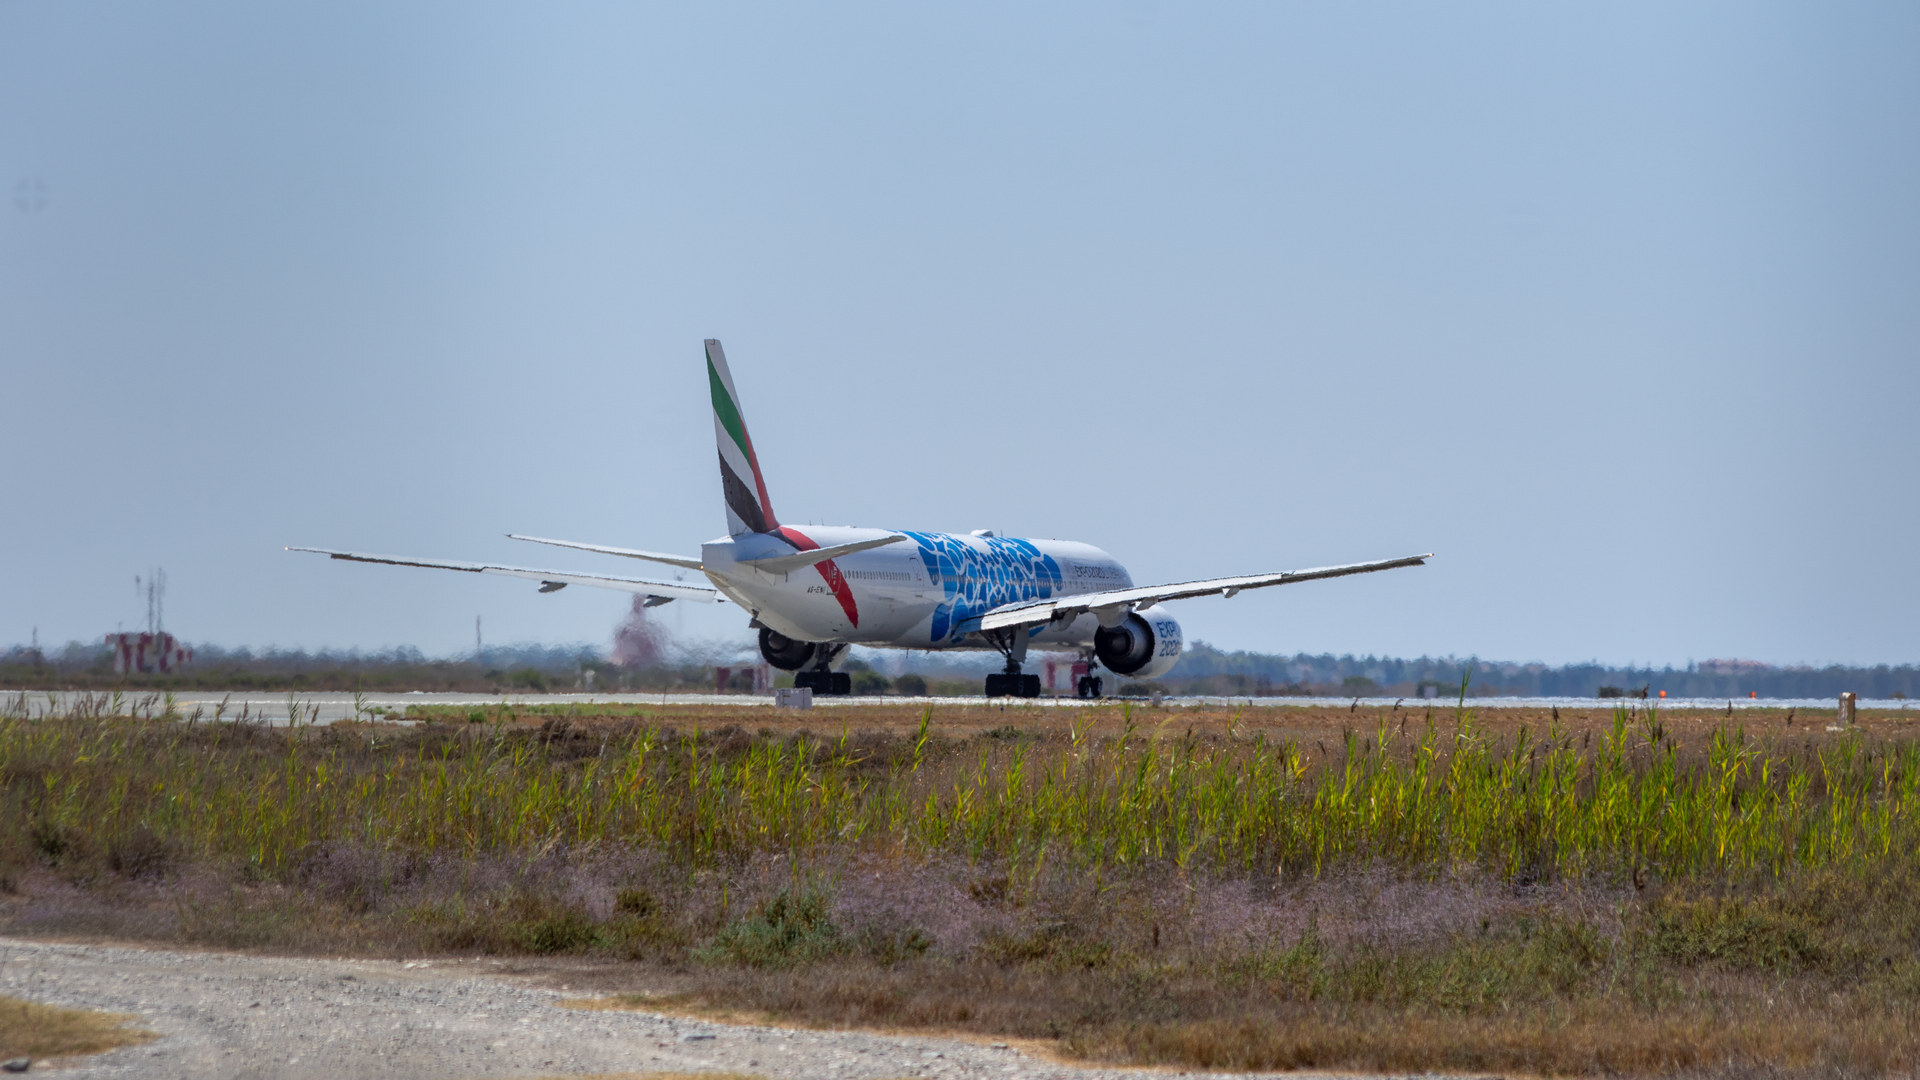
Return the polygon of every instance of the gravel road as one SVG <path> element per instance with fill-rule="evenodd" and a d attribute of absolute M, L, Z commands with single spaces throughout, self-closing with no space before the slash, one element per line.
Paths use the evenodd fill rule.
<path fill-rule="evenodd" d="M 497 973 L 488 961 L 416 962 L 290 958 L 46 943 L 0 938 L 0 993 L 56 1005 L 133 1014 L 161 1040 L 60 1065 L 59 1075 L 73 1077 L 499 1078 L 614 1072 L 706 1071 L 839 1080 L 914 1076 L 1141 1080 L 1143 1071 L 1081 1069 L 1050 1063 L 1014 1048 L 943 1038 L 727 1025 L 633 1011 L 585 1009 L 563 1005 L 584 995 L 551 985 L 552 973 L 534 977 Z"/>

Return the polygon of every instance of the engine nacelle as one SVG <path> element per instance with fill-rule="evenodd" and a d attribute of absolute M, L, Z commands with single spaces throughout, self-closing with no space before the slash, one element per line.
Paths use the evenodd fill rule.
<path fill-rule="evenodd" d="M 1183 639 L 1179 623 L 1160 604 L 1130 614 L 1113 628 L 1100 628 L 1095 634 L 1095 653 L 1100 662 L 1115 674 L 1144 679 L 1156 678 L 1167 673 L 1176 663 L 1182 651 Z"/>
<path fill-rule="evenodd" d="M 764 659 L 775 668 L 787 671 L 797 671 L 809 663 L 815 656 L 816 647 L 814 643 L 794 640 L 763 626 L 759 633 L 759 650 Z"/>

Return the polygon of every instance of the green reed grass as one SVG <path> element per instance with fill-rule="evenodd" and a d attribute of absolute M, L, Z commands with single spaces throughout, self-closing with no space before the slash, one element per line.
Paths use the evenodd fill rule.
<path fill-rule="evenodd" d="M 1317 753 L 1290 742 L 1141 732 L 1130 720 L 1120 736 L 1093 737 L 1084 716 L 1062 735 L 952 744 L 934 738 L 929 710 L 916 737 L 864 748 L 840 739 L 716 737 L 644 727 L 607 733 L 563 753 L 515 724 L 374 733 L 98 718 L 0 719 L 0 813 L 10 836 L 105 842 L 139 827 L 205 855 L 238 859 L 273 874 L 319 846 L 345 844 L 424 854 L 531 852 L 619 843 L 654 848 L 699 866 L 759 853 L 862 849 L 918 858 L 944 854 L 1021 866 L 1062 858 L 1093 868 L 1156 864 L 1234 872 L 1267 869 L 1314 873 L 1366 861 L 1429 869 L 1475 865 L 1515 878 L 1652 869 L 1673 875 L 1778 874 L 1794 867 L 1858 865 L 1915 848 L 1920 743 L 1868 747 L 1851 734 L 1796 752 L 1761 746 L 1733 727 L 1716 731 L 1704 753 L 1680 750 L 1650 713 L 1639 723 L 1623 710 L 1597 739 L 1557 731 L 1495 740 L 1476 728 L 1471 711 L 1407 735 L 1384 726 Z"/>

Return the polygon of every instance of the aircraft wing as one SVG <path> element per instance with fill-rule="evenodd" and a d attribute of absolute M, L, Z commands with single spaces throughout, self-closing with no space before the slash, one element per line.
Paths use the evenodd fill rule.
<path fill-rule="evenodd" d="M 702 559 L 628 548 L 593 544 L 587 543 L 514 534 L 507 534 L 509 538 L 548 545 L 657 562 L 693 570 L 702 570 Z"/>
<path fill-rule="evenodd" d="M 552 592 L 571 584 L 616 590 L 649 597 L 651 607 L 677 598 L 711 603 L 724 601 L 717 590 L 710 587 L 652 581 L 638 578 L 569 572 L 447 560 L 439 560 L 339 551 L 306 547 L 290 547 L 286 550 L 325 554 L 333 559 L 404 566 L 446 569 L 474 573 L 516 577 L 541 582 L 541 592 Z"/>
<path fill-rule="evenodd" d="M 1420 565 L 1433 556 L 1428 554 L 1393 559 L 1277 573 L 1220 578 L 1073 595 L 1047 600 L 1005 605 L 980 616 L 976 629 L 984 631 L 1044 623 L 1090 611 L 1122 612 L 1170 600 L 1211 595 L 1230 597 L 1243 590 Z"/>

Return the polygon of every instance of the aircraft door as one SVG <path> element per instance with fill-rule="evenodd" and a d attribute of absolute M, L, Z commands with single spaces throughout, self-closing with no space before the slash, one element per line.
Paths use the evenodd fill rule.
<path fill-rule="evenodd" d="M 909 591 L 915 600 L 936 603 L 944 600 L 944 587 L 936 574 L 930 575 L 923 557 L 916 551 L 905 553 L 907 557 L 907 569 L 911 576 L 912 583 Z"/>

